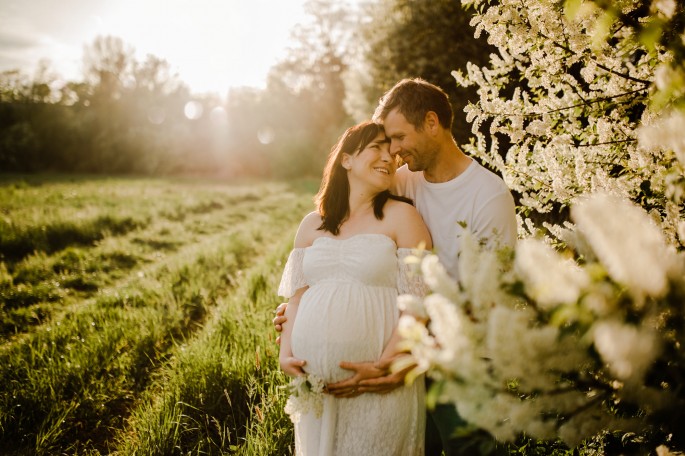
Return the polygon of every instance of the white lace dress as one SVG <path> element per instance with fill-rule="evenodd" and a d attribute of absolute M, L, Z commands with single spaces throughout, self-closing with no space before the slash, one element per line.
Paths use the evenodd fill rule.
<path fill-rule="evenodd" d="M 397 249 L 393 240 L 382 234 L 360 234 L 347 239 L 317 238 L 311 247 L 294 250 L 290 253 L 278 291 L 279 295 L 290 298 L 299 287 L 310 286 L 301 299 L 291 337 L 293 356 L 307 361 L 304 371 L 324 379 L 325 384 L 349 378 L 352 373 L 339 367 L 340 361 L 378 361 L 397 323 L 399 313 L 396 303 L 398 293 L 421 294 L 425 290 L 420 279 L 409 275 L 408 268 L 401 259 L 411 253 L 411 249 Z M 399 388 L 388 394 L 363 394 L 355 398 L 337 398 L 324 394 L 322 413 L 307 412 L 290 415 L 295 423 L 296 454 L 305 456 L 354 455 L 423 455 L 425 419 L 423 378 L 418 378 L 412 385 Z"/>

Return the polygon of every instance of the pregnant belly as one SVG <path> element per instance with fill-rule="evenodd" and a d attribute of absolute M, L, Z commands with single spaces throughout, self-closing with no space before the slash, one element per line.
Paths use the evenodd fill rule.
<path fill-rule="evenodd" d="M 305 371 L 322 377 L 325 382 L 335 382 L 349 377 L 352 373 L 338 367 L 341 361 L 361 362 L 366 361 L 376 361 L 380 356 L 391 334 L 397 319 L 396 296 L 394 289 L 376 289 L 366 290 L 355 288 L 344 290 L 318 290 L 314 287 L 307 291 L 301 300 L 292 333 L 292 350 L 295 357 L 306 360 Z"/>

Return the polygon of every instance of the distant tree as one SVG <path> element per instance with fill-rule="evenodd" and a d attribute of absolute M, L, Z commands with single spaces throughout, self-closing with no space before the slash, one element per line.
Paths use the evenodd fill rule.
<path fill-rule="evenodd" d="M 215 169 L 215 163 L 210 163 L 213 155 L 204 145 L 205 138 L 204 130 L 209 121 L 208 116 L 189 119 L 184 116 L 184 108 L 187 102 L 197 102 L 166 61 L 150 54 L 141 62 L 134 58 L 134 49 L 123 42 L 120 38 L 108 36 L 98 38 L 84 49 L 85 85 L 68 86 L 70 92 L 65 94 L 80 101 L 84 111 L 80 125 L 88 154 L 80 162 L 80 167 L 85 171 L 153 173 L 183 172 L 191 167 L 194 173 L 199 169 Z"/>
<path fill-rule="evenodd" d="M 134 61 L 130 73 L 130 86 L 124 88 L 120 99 L 115 101 L 126 115 L 125 132 L 121 138 L 123 149 L 131 170 L 148 174 L 165 173 L 183 166 L 180 162 L 185 150 L 188 150 L 188 137 L 192 132 L 188 119 L 183 116 L 184 106 L 192 98 L 187 88 L 172 70 L 168 62 L 153 55 L 147 55 L 143 62 Z M 200 162 L 201 154 L 197 154 L 195 162 Z"/>
<path fill-rule="evenodd" d="M 261 103 L 265 107 L 273 140 L 266 148 L 275 164 L 275 172 L 288 175 L 305 173 L 319 175 L 329 148 L 342 131 L 351 121 L 344 104 L 346 93 L 344 75 L 348 68 L 350 55 L 347 51 L 354 32 L 354 11 L 347 4 L 328 0 L 310 0 L 305 6 L 311 21 L 300 25 L 293 32 L 294 45 L 289 49 L 286 57 L 271 69 L 266 90 Z"/>
<path fill-rule="evenodd" d="M 52 68 L 49 60 L 43 59 L 38 62 L 33 76 L 19 70 L 11 70 L 0 73 L 0 103 L 11 103 L 15 102 L 24 103 L 51 103 L 59 101 L 59 90 L 57 89 L 60 77 Z"/>
<path fill-rule="evenodd" d="M 466 68 L 467 61 L 483 66 L 488 60 L 488 54 L 493 51 L 484 38 L 474 39 L 473 29 L 469 24 L 472 15 L 463 9 L 458 0 L 413 1 L 409 0 L 379 0 L 365 4 L 359 28 L 358 52 L 362 53 L 364 61 L 360 67 L 366 74 L 358 75 L 368 81 L 359 96 L 366 101 L 370 115 L 381 95 L 399 80 L 408 77 L 421 77 L 439 86 L 449 94 L 455 114 L 454 135 L 459 143 L 466 143 L 471 135 L 463 110 L 469 102 L 475 102 L 477 96 L 475 90 L 458 87 L 450 72 L 456 68 Z M 356 100 L 357 105 L 363 105 L 362 101 Z"/>
<path fill-rule="evenodd" d="M 134 173 L 162 173 L 217 169 L 216 154 L 209 136 L 209 116 L 189 120 L 184 114 L 184 106 L 194 99 L 166 61 L 150 55 L 142 62 L 136 60 L 132 48 L 116 37 L 99 37 L 84 48 L 84 77 L 82 81 L 60 81 L 47 61 L 41 62 L 32 77 L 17 70 L 0 74 L 0 168 L 7 171 L 37 171 L 41 170 Z M 213 100 L 209 105 L 214 106 L 221 103 Z"/>
<path fill-rule="evenodd" d="M 37 103 L 53 103 L 59 100 L 57 87 L 60 83 L 60 77 L 52 67 L 51 62 L 45 58 L 39 61 L 30 86 L 30 100 Z"/>
<path fill-rule="evenodd" d="M 251 88 L 230 89 L 226 104 L 227 128 L 227 146 L 224 154 L 226 174 L 231 175 L 240 175 L 267 176 L 271 174 L 274 163 L 269 158 L 268 150 L 276 137 L 274 131 L 278 128 L 278 124 L 285 122 L 286 116 L 271 109 L 265 98 L 265 91 Z"/>
<path fill-rule="evenodd" d="M 133 73 L 135 66 L 134 49 L 123 42 L 121 38 L 110 36 L 99 36 L 90 44 L 85 46 L 83 55 L 84 79 L 88 88 L 86 104 L 88 113 L 81 118 L 87 130 L 92 132 L 85 146 L 84 154 L 80 162 L 84 170 L 98 172 L 106 171 L 125 172 L 129 161 L 128 154 L 124 147 L 123 140 L 129 126 L 129 114 L 124 112 L 122 100 L 126 91 L 134 87 Z"/>
<path fill-rule="evenodd" d="M 24 102 L 28 100 L 28 94 L 31 82 L 29 76 L 17 69 L 0 72 L 0 103 Z M 5 119 L 3 119 L 2 125 L 7 125 L 4 121 Z"/>
<path fill-rule="evenodd" d="M 134 81 L 134 72 L 136 64 L 134 57 L 134 48 L 124 43 L 121 38 L 112 36 L 98 36 L 91 44 L 84 47 L 83 59 L 85 80 L 94 90 L 93 101 L 116 99 L 120 98 L 124 89 L 133 85 Z"/>
<path fill-rule="evenodd" d="M 53 103 L 60 98 L 54 89 L 59 77 L 51 70 L 49 61 L 43 60 L 38 65 L 33 77 L 18 70 L 7 71 L 0 74 L 0 170 L 9 171 L 30 171 L 40 169 L 42 165 L 42 158 L 47 148 L 55 146 L 55 133 L 59 135 L 68 131 L 64 124 L 65 117 Z"/>
<path fill-rule="evenodd" d="M 7 72 L 0 75 L 0 166 L 2 170 L 25 171 L 49 170 L 106 173 L 133 173 L 154 174 L 179 173 L 266 176 L 295 176 L 320 173 L 330 145 L 350 121 L 344 107 L 345 89 L 342 79 L 348 65 L 346 47 L 353 30 L 349 12 L 334 1 L 313 0 L 307 6 L 311 20 L 298 28 L 294 35 L 295 43 L 284 60 L 273 68 L 266 90 L 235 90 L 225 102 L 214 96 L 198 96 L 191 94 L 166 61 L 153 56 L 137 61 L 133 48 L 116 36 L 99 37 L 84 47 L 83 80 L 58 82 L 46 61 L 32 77 L 20 72 Z"/>

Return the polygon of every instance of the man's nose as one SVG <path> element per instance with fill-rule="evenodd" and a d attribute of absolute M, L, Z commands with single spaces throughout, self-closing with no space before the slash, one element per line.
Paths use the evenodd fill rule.
<path fill-rule="evenodd" d="M 398 155 L 401 149 L 398 142 L 393 140 L 391 140 L 389 151 L 391 156 L 394 157 Z"/>

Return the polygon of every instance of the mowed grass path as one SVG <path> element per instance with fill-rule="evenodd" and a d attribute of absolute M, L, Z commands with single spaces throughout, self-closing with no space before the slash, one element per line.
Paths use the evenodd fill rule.
<path fill-rule="evenodd" d="M 274 293 L 299 220 L 312 208 L 313 184 L 257 183 L 234 184 L 184 180 L 91 178 L 49 178 L 6 176 L 0 178 L 0 431 L 2 454 L 230 454 L 279 455 L 292 453 L 292 427 L 283 412 L 285 379 L 277 368 L 277 350 L 270 321 L 279 298 Z"/>

